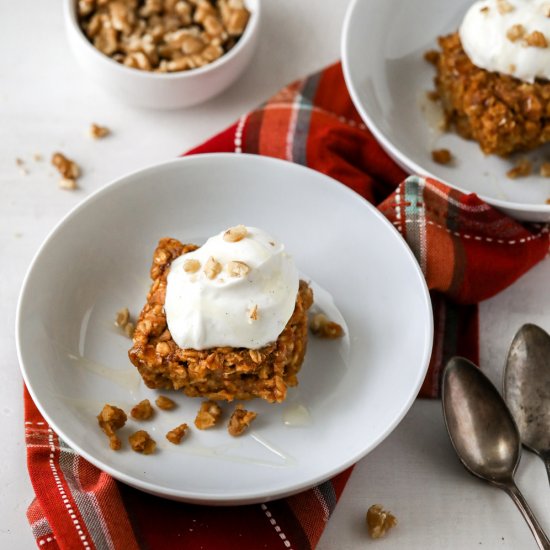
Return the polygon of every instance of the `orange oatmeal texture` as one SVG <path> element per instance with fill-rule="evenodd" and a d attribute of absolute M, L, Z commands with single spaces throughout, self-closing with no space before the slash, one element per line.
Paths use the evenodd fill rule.
<path fill-rule="evenodd" d="M 222 410 L 218 404 L 213 401 L 208 400 L 202 403 L 194 421 L 195 425 L 198 429 L 204 430 L 213 427 L 218 421 L 222 414 Z"/>
<path fill-rule="evenodd" d="M 255 350 L 245 348 L 217 347 L 206 350 L 180 349 L 174 341 L 168 329 L 164 307 L 167 277 L 172 261 L 181 255 L 197 249 L 195 245 L 182 243 L 173 238 L 162 238 L 155 250 L 150 274 L 153 282 L 138 320 L 133 337 L 133 346 L 129 351 L 129 358 L 138 370 L 148 388 L 181 390 L 189 396 L 220 400 L 246 399 L 259 397 L 270 402 L 281 402 L 285 399 L 288 387 L 297 385 L 297 374 L 303 362 L 307 343 L 307 311 L 313 303 L 313 294 L 306 282 L 300 281 L 294 312 L 284 329 L 275 342 Z M 233 239 L 241 236 L 231 234 Z M 217 266 L 208 266 L 213 269 Z"/>
<path fill-rule="evenodd" d="M 536 148 L 550 140 L 550 82 L 537 80 L 533 83 L 524 82 L 512 76 L 487 71 L 474 65 L 463 50 L 458 33 L 454 33 L 439 38 L 440 52 L 436 56 L 432 51 L 425 57 L 436 66 L 435 84 L 449 125 L 453 126 L 462 137 L 477 141 L 485 154 L 495 154 L 505 157 L 516 151 L 526 151 Z M 514 29 L 510 35 L 514 40 L 519 38 L 519 29 Z M 530 36 L 529 41 L 540 43 L 539 36 Z"/>

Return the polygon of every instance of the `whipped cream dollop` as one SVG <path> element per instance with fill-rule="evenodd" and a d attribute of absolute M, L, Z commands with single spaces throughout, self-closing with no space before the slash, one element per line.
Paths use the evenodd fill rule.
<path fill-rule="evenodd" d="M 208 239 L 204 245 L 192 252 L 182 255 L 172 263 L 167 279 L 165 310 L 168 327 L 173 339 L 180 348 L 190 348 L 200 350 L 225 346 L 256 349 L 275 341 L 284 329 L 294 310 L 299 286 L 299 275 L 292 258 L 285 250 L 284 245 L 262 230 L 254 227 L 237 226 Z"/>
<path fill-rule="evenodd" d="M 459 29 L 459 35 L 463 48 L 470 59 L 476 66 L 489 71 L 494 71 L 509 75 L 531 83 L 537 78 L 550 79 L 550 0 L 482 0 L 474 3 L 467 12 Z"/>

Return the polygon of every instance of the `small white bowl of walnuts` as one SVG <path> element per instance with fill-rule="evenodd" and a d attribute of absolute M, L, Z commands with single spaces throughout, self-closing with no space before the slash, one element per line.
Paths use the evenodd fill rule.
<path fill-rule="evenodd" d="M 203 102 L 220 93 L 240 76 L 252 58 L 257 40 L 260 11 L 260 0 L 65 0 L 64 9 L 69 42 L 76 57 L 85 70 L 111 93 L 126 103 L 137 106 L 164 109 L 182 108 Z"/>

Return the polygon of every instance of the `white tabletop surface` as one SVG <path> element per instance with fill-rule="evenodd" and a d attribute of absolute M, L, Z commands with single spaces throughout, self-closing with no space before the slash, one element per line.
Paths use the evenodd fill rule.
<path fill-rule="evenodd" d="M 19 550 L 35 546 L 24 513 L 33 496 L 25 465 L 23 429 L 22 387 L 14 341 L 14 320 L 18 292 L 29 262 L 49 230 L 73 206 L 106 183 L 126 173 L 175 156 L 220 130 L 286 83 L 338 59 L 340 32 L 347 0 L 265 0 L 260 47 L 249 69 L 238 83 L 221 96 L 201 106 L 187 110 L 164 112 L 139 110 L 119 105 L 83 76 L 66 47 L 60 0 L 0 0 L 0 178 L 2 193 L 0 204 L 0 348 L 2 352 L 0 383 L 0 548 Z M 467 475 L 455 457 L 445 432 L 439 401 L 417 401 L 399 427 L 384 442 L 357 465 L 319 545 L 320 550 L 353 550 L 377 545 L 386 549 L 467 548 L 535 548 L 529 530 L 507 495 Z M 515 331 L 524 322 L 535 322 L 550 331 L 550 262 L 548 258 L 509 289 L 481 305 L 481 363 L 499 386 L 506 350 Z M 550 531 L 550 490 L 542 462 L 525 451 L 516 479 L 543 525 Z M 48 161 L 52 152 L 59 149 L 80 162 L 84 172 L 79 192 L 66 192 L 57 188 L 57 178 Z M 370 541 L 364 526 L 364 514 L 372 503 L 380 503 L 394 512 L 400 523 L 384 540 Z M 96 143 L 85 135 L 90 122 L 109 125 L 114 135 Z M 23 176 L 15 163 L 17 156 L 25 160 L 29 173 Z M 44 155 L 44 162 L 33 161 L 35 152 Z"/>

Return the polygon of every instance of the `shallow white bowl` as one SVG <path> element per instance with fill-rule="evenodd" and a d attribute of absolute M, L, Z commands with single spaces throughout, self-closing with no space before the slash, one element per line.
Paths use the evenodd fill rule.
<path fill-rule="evenodd" d="M 198 503 L 241 504 L 277 498 L 308 488 L 338 473 L 368 453 L 393 430 L 415 399 L 427 368 L 432 342 L 431 305 L 423 276 L 407 244 L 380 213 L 355 193 L 328 177 L 295 164 L 259 156 L 216 154 L 183 158 L 137 172 L 108 185 L 75 208 L 51 233 L 33 260 L 22 289 L 17 316 L 17 346 L 24 379 L 39 409 L 62 438 L 86 459 L 123 482 L 157 495 Z M 335 342 L 311 339 L 297 388 L 289 390 L 287 403 L 276 405 L 255 400 L 246 405 L 260 414 L 249 432 L 240 438 L 231 438 L 223 426 L 202 433 L 191 425 L 201 401 L 172 391 L 178 410 L 157 413 L 153 421 L 139 424 L 132 420 L 123 431 L 124 449 L 113 453 L 95 418 L 106 401 L 127 409 L 145 397 L 152 399 L 159 393 L 145 387 L 126 355 L 131 342 L 112 326 L 116 310 L 126 305 L 135 316 L 143 305 L 150 282 L 148 272 L 157 240 L 165 235 L 200 244 L 211 234 L 238 223 L 262 227 L 285 243 L 304 276 L 313 279 L 316 305 L 345 326 L 346 337 Z M 127 435 L 142 427 L 150 432 L 160 447 L 153 456 L 142 456 L 128 449 Z M 166 441 L 163 434 L 183 421 L 192 426 L 189 438 L 176 447 Z M 304 418 L 296 408 L 301 405 L 309 412 L 309 421 L 297 426 Z"/>
<path fill-rule="evenodd" d="M 345 19 L 342 38 L 342 56 L 345 79 L 354 103 L 365 122 L 387 152 L 407 171 L 430 175 L 464 192 L 474 192 L 491 204 L 521 220 L 550 221 L 550 206 L 544 203 L 550 198 L 550 179 L 534 175 L 516 180 L 507 179 L 506 174 L 514 162 L 483 154 L 476 142 L 466 140 L 453 133 L 439 134 L 421 110 L 427 90 L 433 89 L 434 68 L 423 59 L 424 52 L 435 48 L 437 37 L 452 32 L 457 29 L 472 0 L 416 0 L 410 3 L 399 0 L 352 0 Z M 431 161 L 431 151 L 437 148 L 448 148 L 458 160 L 455 166 L 443 166 Z M 527 156 L 539 160 L 549 155 L 550 147 L 545 147 Z"/>
<path fill-rule="evenodd" d="M 125 103 L 140 107 L 163 109 L 173 109 L 187 107 L 203 102 L 217 95 L 238 79 L 248 65 L 254 53 L 259 33 L 260 10 L 261 0 L 246 0 L 246 5 L 251 14 L 247 27 L 236 45 L 232 49 L 217 60 L 200 68 L 172 73 L 157 73 L 139 70 L 124 66 L 102 53 L 91 44 L 80 28 L 77 19 L 75 0 L 64 0 L 64 13 L 66 30 L 70 46 L 80 65 L 88 74 L 114 96 Z"/>

